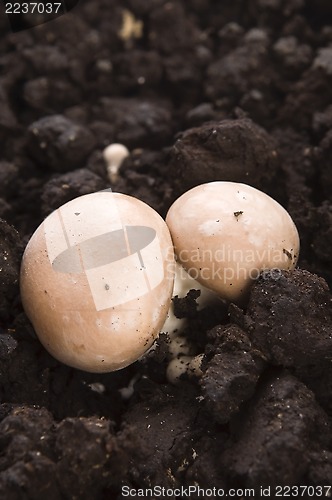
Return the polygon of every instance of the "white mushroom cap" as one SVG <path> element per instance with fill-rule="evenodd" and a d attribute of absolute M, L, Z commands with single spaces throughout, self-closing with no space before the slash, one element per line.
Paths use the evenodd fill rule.
<path fill-rule="evenodd" d="M 163 219 L 149 206 L 133 197 L 108 191 L 102 191 L 77 198 L 67 203 L 48 216 L 35 232 L 26 247 L 21 266 L 21 295 L 24 308 L 42 344 L 57 359 L 73 367 L 92 372 L 107 372 L 122 368 L 137 360 L 152 344 L 164 323 L 170 303 L 173 287 L 174 272 L 173 267 L 174 259 L 172 243 L 168 229 Z"/>
<path fill-rule="evenodd" d="M 219 181 L 200 185 L 188 191 L 175 201 L 169 210 L 166 221 L 171 233 L 177 258 L 191 276 L 215 292 L 222 298 L 241 303 L 245 297 L 252 282 L 262 270 L 275 269 L 286 270 L 293 269 L 297 262 L 300 244 L 297 229 L 289 214 L 281 205 L 264 193 L 248 185 L 233 182 Z"/>

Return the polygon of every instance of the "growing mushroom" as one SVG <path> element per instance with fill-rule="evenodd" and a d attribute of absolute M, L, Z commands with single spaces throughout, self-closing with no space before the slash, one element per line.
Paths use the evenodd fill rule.
<path fill-rule="evenodd" d="M 165 222 L 152 208 L 135 198 L 106 190 L 77 198 L 67 203 L 48 216 L 31 237 L 23 256 L 21 271 L 21 295 L 24 308 L 41 342 L 53 356 L 64 363 L 76 368 L 92 372 L 107 372 L 122 368 L 137 360 L 152 344 L 164 323 L 172 296 L 174 274 L 173 267 L 174 258 L 171 238 Z"/>
<path fill-rule="evenodd" d="M 266 269 L 289 270 L 295 267 L 298 259 L 300 243 L 296 227 L 287 211 L 278 203 L 268 195 L 248 185 L 233 182 L 217 181 L 198 186 L 185 193 L 172 204 L 166 218 L 166 222 L 170 230 L 178 260 L 191 276 L 208 288 L 216 292 L 221 298 L 241 304 L 245 301 L 252 282 Z M 281 274 L 274 273 L 277 278 Z"/>
<path fill-rule="evenodd" d="M 115 183 L 118 178 L 118 172 L 125 158 L 129 155 L 129 150 L 122 144 L 118 143 L 114 143 L 107 146 L 103 151 L 103 157 L 106 163 L 108 176 L 111 183 Z"/>

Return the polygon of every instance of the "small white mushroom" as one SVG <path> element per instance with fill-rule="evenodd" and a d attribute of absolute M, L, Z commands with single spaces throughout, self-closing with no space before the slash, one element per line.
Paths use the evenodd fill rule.
<path fill-rule="evenodd" d="M 122 144 L 118 143 L 114 143 L 109 145 L 104 149 L 103 153 L 103 157 L 106 163 L 107 167 L 107 171 L 110 182 L 113 184 L 117 181 L 118 177 L 118 172 L 125 158 L 129 156 L 129 150 Z"/>

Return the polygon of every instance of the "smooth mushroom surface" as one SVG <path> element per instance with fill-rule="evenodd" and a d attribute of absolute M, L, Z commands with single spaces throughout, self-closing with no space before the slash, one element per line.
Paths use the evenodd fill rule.
<path fill-rule="evenodd" d="M 123 368 L 138 359 L 152 344 L 165 321 L 173 290 L 173 251 L 169 231 L 163 219 L 149 206 L 133 197 L 106 190 L 76 198 L 50 214 L 34 233 L 26 248 L 21 265 L 21 295 L 24 308 L 42 344 L 55 358 L 73 367 L 92 372 L 106 372 Z"/>
<path fill-rule="evenodd" d="M 173 203 L 167 214 L 166 221 L 171 233 L 178 260 L 191 276 L 218 294 L 223 299 L 241 303 L 247 295 L 251 283 L 263 270 L 274 270 L 275 277 L 278 278 L 280 271 L 294 269 L 298 259 L 300 243 L 296 226 L 285 209 L 268 195 L 250 186 L 241 183 L 217 181 L 198 186 L 186 192 Z"/>

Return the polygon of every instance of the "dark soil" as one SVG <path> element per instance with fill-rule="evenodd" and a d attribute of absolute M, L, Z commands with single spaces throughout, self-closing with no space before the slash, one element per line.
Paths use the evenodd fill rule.
<path fill-rule="evenodd" d="M 171 488 L 194 485 L 204 488 L 256 488 L 280 485 L 330 485 L 332 476 L 332 304 L 331 300 L 332 268 L 332 5 L 330 0 L 191 0 L 150 0 L 82 0 L 76 8 L 59 19 L 13 34 L 0 5 L 0 384 L 0 497 L 7 500 L 36 499 L 120 499 L 123 484 L 136 489 L 157 486 Z M 183 379 L 176 387 L 166 382 L 167 344 L 162 335 L 159 347 L 150 357 L 114 374 L 94 375 L 71 369 L 51 358 L 40 345 L 19 301 L 19 261 L 29 237 L 47 214 L 73 197 L 109 187 L 101 150 L 114 141 L 123 143 L 131 150 L 112 189 L 141 198 L 164 216 L 173 200 L 192 186 L 212 180 L 243 181 L 267 192 L 290 211 L 302 239 L 299 268 L 278 277 L 266 273 L 254 284 L 247 309 L 221 304 L 196 313 L 193 295 L 177 304 L 178 313 L 190 318 L 186 334 L 198 352 L 205 352 L 202 378 Z M 141 24 L 128 35 L 122 23 L 130 14 Z M 125 399 L 121 390 L 134 384 L 132 395 Z"/>

